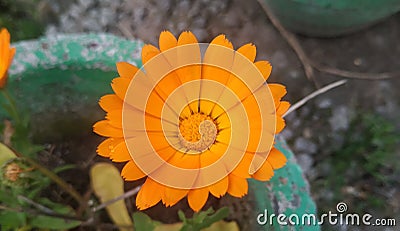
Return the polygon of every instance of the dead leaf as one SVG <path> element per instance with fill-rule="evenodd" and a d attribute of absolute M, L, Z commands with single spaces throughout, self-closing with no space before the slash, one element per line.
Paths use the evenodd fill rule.
<path fill-rule="evenodd" d="M 3 164 L 7 162 L 8 160 L 13 159 L 17 157 L 14 152 L 5 145 L 2 143 L 0 143 L 0 167 L 4 165 Z"/>
<path fill-rule="evenodd" d="M 124 184 L 122 179 L 118 170 L 114 165 L 106 163 L 96 163 L 91 169 L 90 173 L 92 186 L 95 193 L 102 203 L 110 200 L 122 195 L 124 192 L 123 186 Z M 127 208 L 123 200 L 120 200 L 107 206 L 106 209 L 110 217 L 115 224 L 119 226 L 129 226 L 133 227 L 133 224 L 128 212 Z M 133 228 L 120 228 L 121 231 L 133 230 Z"/>

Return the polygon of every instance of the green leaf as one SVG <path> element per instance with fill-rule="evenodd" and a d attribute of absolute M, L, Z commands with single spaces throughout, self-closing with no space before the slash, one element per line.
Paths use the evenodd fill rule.
<path fill-rule="evenodd" d="M 223 207 L 214 213 L 214 211 L 211 207 L 207 211 L 203 211 L 193 215 L 193 216 L 194 217 L 189 219 L 184 217 L 184 215 L 178 213 L 178 215 L 183 222 L 183 227 L 182 225 L 181 231 L 196 231 L 204 229 L 209 227 L 213 224 L 225 218 L 229 215 L 229 210 L 227 207 Z M 182 218 L 183 215 L 183 220 Z"/>
<path fill-rule="evenodd" d="M 11 200 L 11 201 L 16 199 L 15 198 L 14 196 L 13 198 L 13 195 L 9 193 L 5 190 L 1 190 L 0 193 L 0 199 L 1 203 L 8 202 Z"/>
<path fill-rule="evenodd" d="M 61 218 L 51 217 L 49 216 L 39 215 L 37 216 L 36 216 L 30 220 L 30 225 L 33 227 L 44 229 L 64 230 L 73 228 L 78 226 L 82 223 L 80 221 L 63 219 Z"/>
<path fill-rule="evenodd" d="M 1 211 L 0 214 L 0 220 L 1 228 L 3 228 L 5 230 L 15 229 L 19 227 L 24 226 L 26 223 L 26 214 L 24 213 L 20 213 L 12 211 Z"/>
<path fill-rule="evenodd" d="M 179 210 L 178 212 L 178 216 L 181 221 L 186 222 L 187 219 L 186 219 L 185 215 L 182 210 Z"/>
<path fill-rule="evenodd" d="M 122 178 L 118 170 L 114 165 L 107 163 L 97 163 L 92 167 L 90 171 L 91 183 L 94 191 L 96 195 L 102 203 L 113 199 L 120 196 L 124 194 L 124 183 Z M 122 227 L 127 226 L 133 226 L 132 222 L 125 204 L 123 200 L 119 200 L 107 206 L 106 209 L 110 217 L 115 224 Z M 121 229 L 119 230 L 130 230 L 128 229 Z"/>
<path fill-rule="evenodd" d="M 157 221 L 153 221 L 149 216 L 144 213 L 140 212 L 136 212 L 133 214 L 133 218 L 135 230 L 146 231 L 154 231 L 157 226 L 161 223 Z M 164 230 L 166 229 L 161 229 Z"/>
<path fill-rule="evenodd" d="M 193 215 L 193 219 L 195 223 L 202 223 L 205 218 L 209 215 L 211 215 L 214 211 L 214 209 L 210 207 L 207 211 L 196 213 Z"/>

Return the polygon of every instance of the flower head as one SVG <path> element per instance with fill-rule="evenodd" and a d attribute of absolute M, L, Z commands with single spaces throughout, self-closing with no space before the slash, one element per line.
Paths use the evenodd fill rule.
<path fill-rule="evenodd" d="M 10 48 L 10 35 L 7 29 L 3 28 L 0 32 L 0 89 L 4 87 L 6 83 L 8 74 L 7 73 L 10 66 L 15 53 L 15 48 Z"/>
<path fill-rule="evenodd" d="M 139 209 L 146 209 L 162 201 L 166 206 L 171 206 L 186 197 L 191 208 L 195 211 L 201 210 L 208 198 L 209 194 L 219 198 L 227 193 L 235 197 L 241 197 L 247 194 L 248 188 L 247 178 L 252 178 L 264 181 L 269 180 L 274 174 L 274 170 L 285 166 L 286 158 L 282 153 L 273 147 L 275 134 L 280 132 L 286 125 L 282 117 L 289 107 L 289 103 L 280 99 L 286 94 L 285 86 L 278 84 L 266 84 L 271 71 L 271 65 L 265 61 L 254 62 L 256 55 L 256 47 L 249 43 L 235 50 L 231 42 L 222 35 L 215 37 L 210 44 L 199 44 L 195 36 L 190 32 L 184 32 L 177 38 L 167 30 L 160 34 L 159 48 L 151 45 L 145 45 L 142 50 L 142 69 L 125 62 L 116 63 L 120 77 L 113 79 L 112 86 L 115 94 L 106 95 L 101 98 L 99 104 L 107 113 L 106 119 L 98 122 L 94 126 L 94 132 L 108 138 L 99 145 L 97 151 L 99 155 L 107 157 L 116 162 L 127 162 L 121 174 L 127 181 L 147 178 L 136 198 L 136 204 Z"/>

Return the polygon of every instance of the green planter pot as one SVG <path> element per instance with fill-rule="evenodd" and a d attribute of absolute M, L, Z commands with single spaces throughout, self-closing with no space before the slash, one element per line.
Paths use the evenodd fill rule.
<path fill-rule="evenodd" d="M 90 133 L 94 122 L 100 120 L 104 115 L 97 104 L 98 100 L 102 95 L 112 92 L 110 85 L 111 80 L 118 75 L 115 68 L 115 63 L 119 61 L 126 61 L 141 66 L 140 54 L 143 43 L 139 41 L 132 41 L 109 35 L 99 34 L 101 35 L 90 34 L 92 35 L 68 35 L 51 38 L 43 38 L 36 41 L 21 42 L 14 45 L 17 51 L 10 73 L 9 84 L 10 90 L 15 96 L 19 105 L 30 114 L 35 134 L 39 136 L 48 137 L 48 133 L 54 134 L 56 140 L 60 130 L 68 132 L 68 136 L 78 135 L 83 132 Z M 277 171 L 271 182 L 266 182 L 249 181 L 249 191 L 256 199 L 256 203 L 252 206 L 255 212 L 251 216 L 256 224 L 257 215 L 267 209 L 269 214 L 285 213 L 288 217 L 291 214 L 316 214 L 316 207 L 309 194 L 308 184 L 303 177 L 301 170 L 297 164 L 293 154 L 282 139 L 278 137 L 277 146 L 288 158 L 288 164 L 283 168 Z M 306 230 L 310 231 L 319 230 L 319 226 L 298 226 L 296 230 Z M 271 230 L 271 225 L 255 225 L 253 230 Z M 279 226 L 275 221 L 274 230 L 293 230 L 288 226 Z M 4 118 L 4 112 L 0 111 L 0 118 Z M 58 139 L 63 139 L 63 135 Z M 157 220 L 157 216 L 152 218 Z"/>
<path fill-rule="evenodd" d="M 399 11 L 400 9 L 400 1 L 396 0 L 309 0 L 264 0 L 266 4 L 285 27 L 295 32 L 311 36 L 320 36 L 324 37 L 341 35 L 359 30 L 377 22 Z"/>

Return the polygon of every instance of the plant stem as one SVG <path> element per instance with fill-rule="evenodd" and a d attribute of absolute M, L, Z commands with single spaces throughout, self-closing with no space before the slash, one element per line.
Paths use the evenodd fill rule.
<path fill-rule="evenodd" d="M 62 179 L 54 173 L 43 166 L 34 160 L 28 157 L 23 156 L 22 158 L 26 160 L 29 164 L 36 168 L 43 174 L 48 177 L 54 182 L 68 193 L 80 204 L 85 203 L 85 199 L 69 184 Z"/>
<path fill-rule="evenodd" d="M 21 123 L 21 119 L 17 110 L 15 101 L 14 101 L 12 97 L 6 88 L 4 88 L 0 90 L 7 101 L 8 101 L 11 111 L 9 111 L 10 115 L 10 116 L 14 118 L 16 123 L 19 124 Z"/>
<path fill-rule="evenodd" d="M 11 211 L 19 213 L 28 213 L 35 216 L 42 215 L 52 217 L 59 218 L 67 220 L 75 221 L 86 222 L 86 220 L 81 218 L 75 217 L 57 213 L 47 213 L 42 211 L 38 211 L 33 209 L 25 208 L 15 208 L 9 207 L 2 205 L 0 205 L 0 210 Z M 20 229 L 23 230 L 32 230 L 30 229 Z M 25 226 L 21 228 L 24 228 L 29 226 Z"/>

